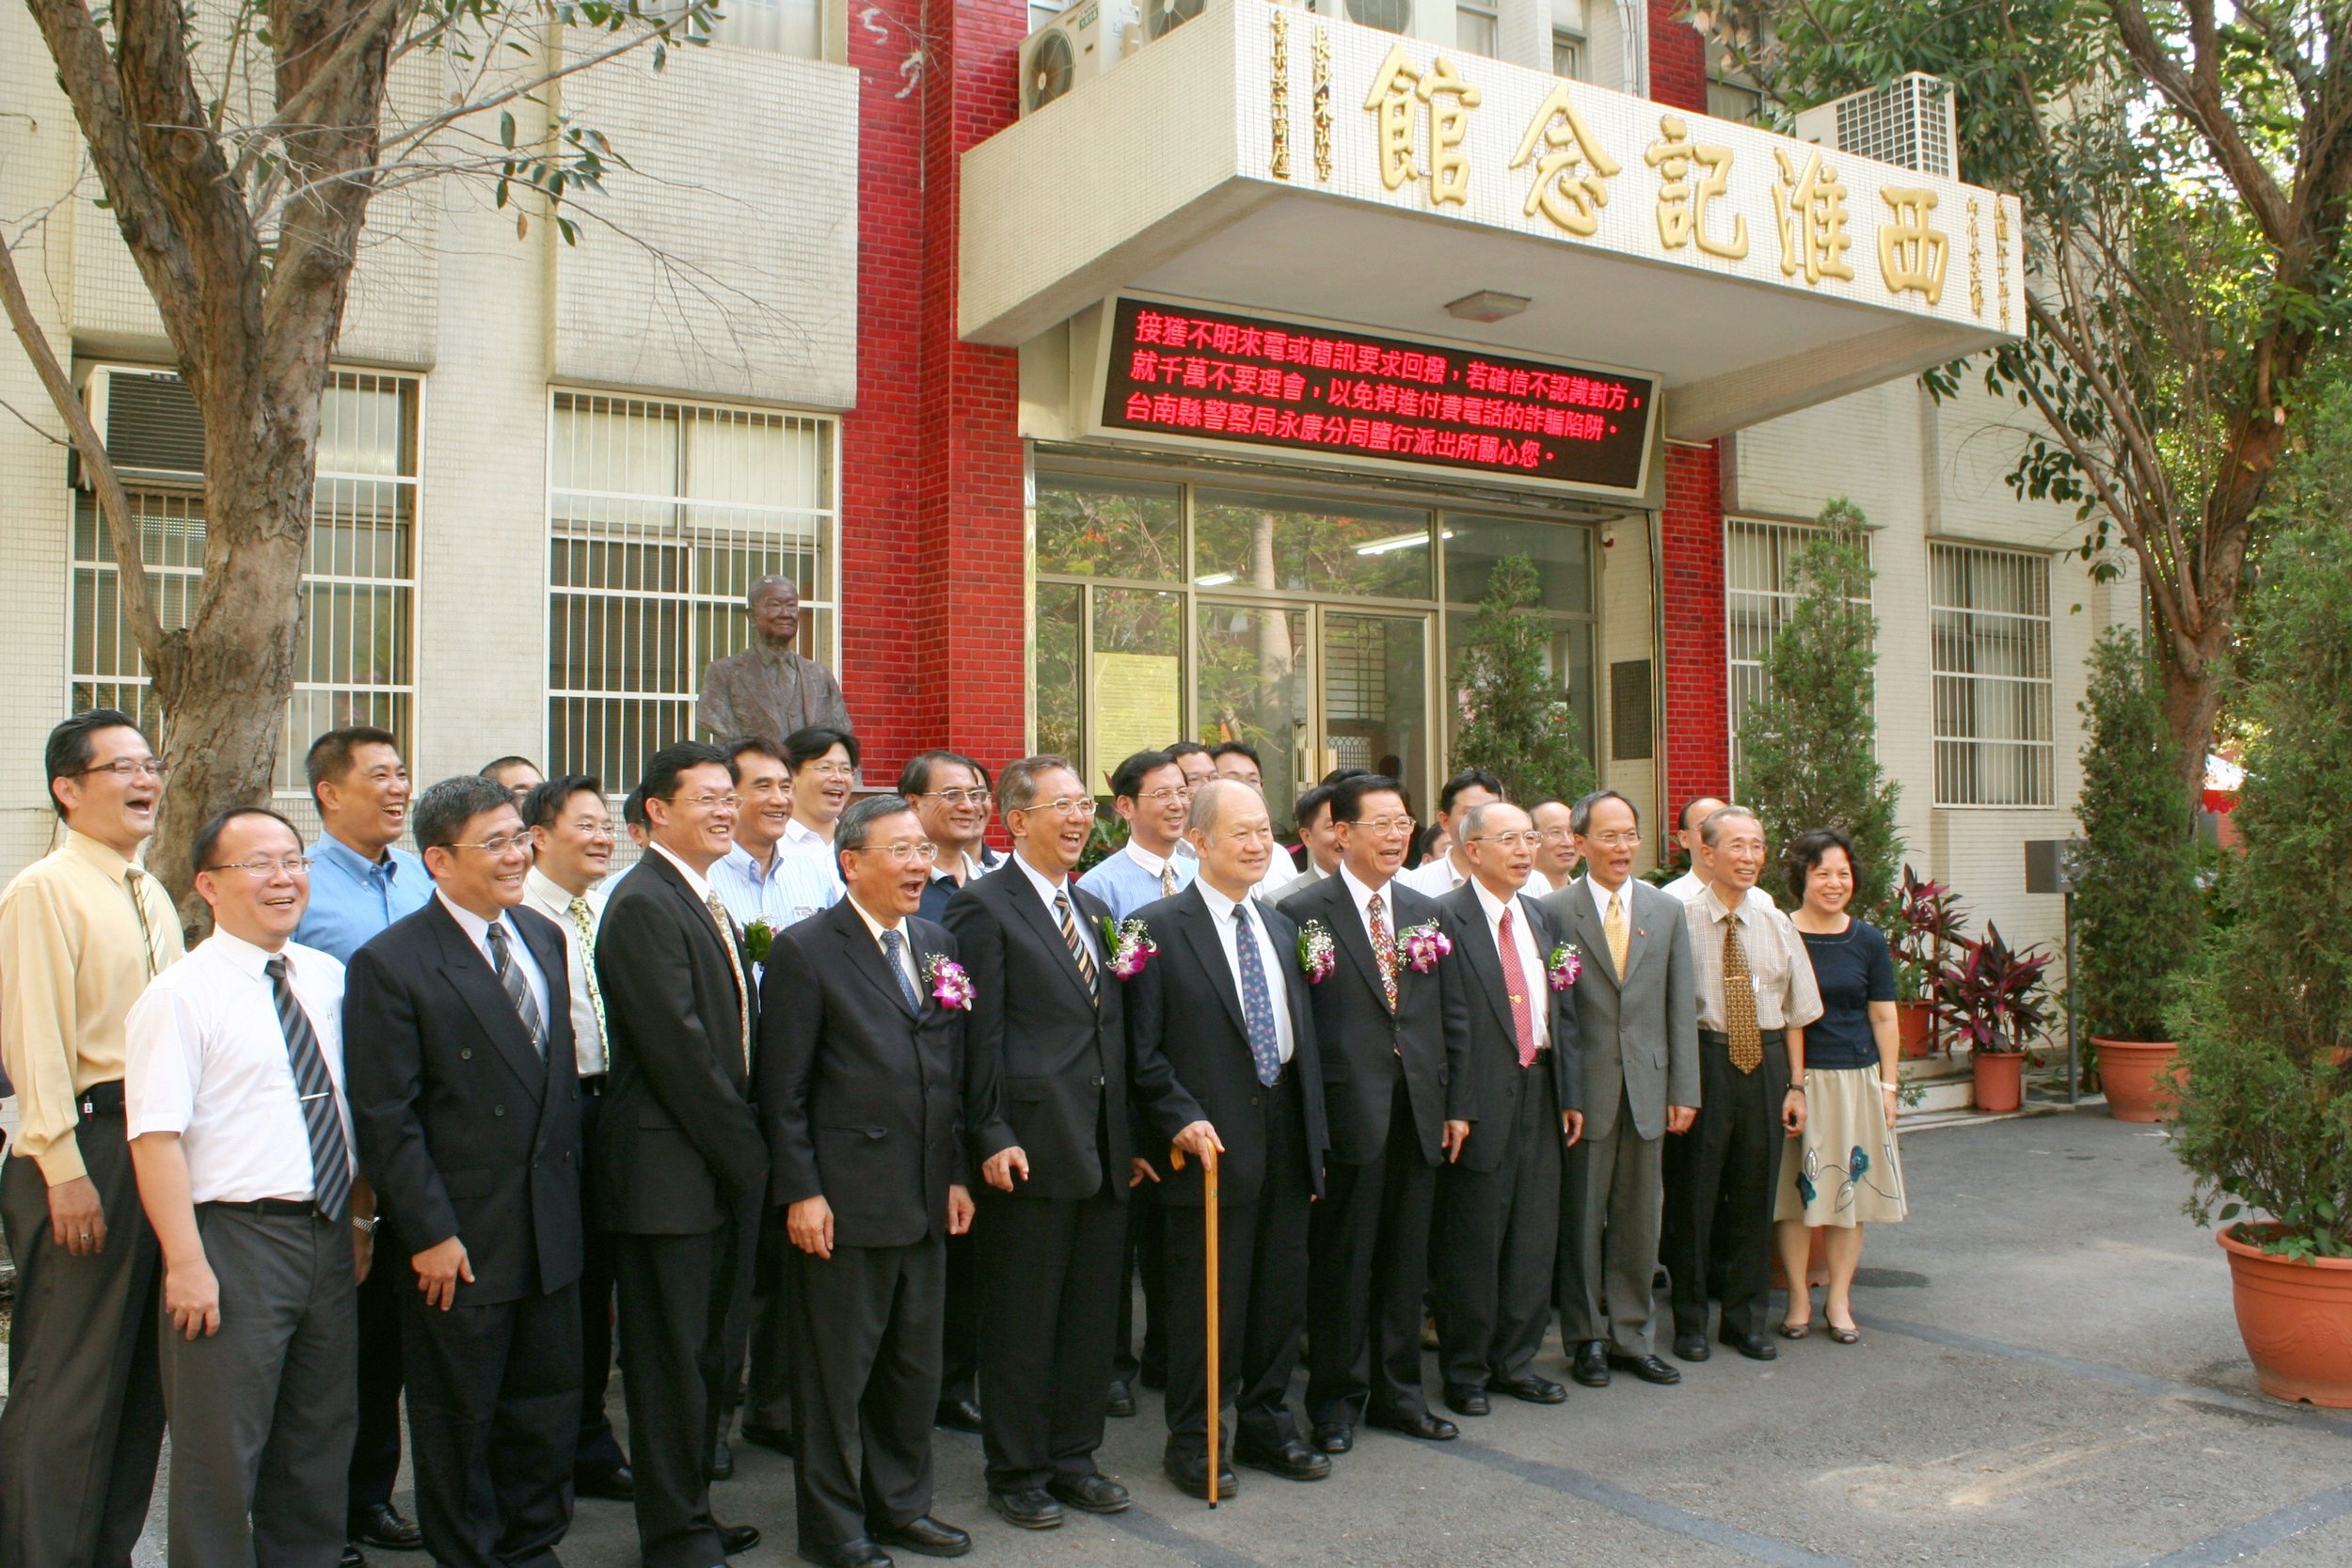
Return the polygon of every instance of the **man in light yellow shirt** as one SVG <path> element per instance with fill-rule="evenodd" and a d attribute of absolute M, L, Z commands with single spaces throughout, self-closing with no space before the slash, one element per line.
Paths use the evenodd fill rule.
<path fill-rule="evenodd" d="M 157 1246 L 141 1207 L 124 1132 L 125 1017 L 148 983 L 183 953 L 179 918 L 164 888 L 134 860 L 154 829 L 165 767 L 128 715 L 98 708 L 56 725 L 45 747 L 47 787 L 67 832 L 60 847 L 21 873 L 0 895 L 0 1053 L 19 1097 L 20 1134 L 0 1179 L 0 1216 L 19 1275 L 9 1356 L 10 1397 L 0 1416 L 0 1562 L 92 1568 L 127 1564 L 148 1510 L 165 1419 L 156 1353 Z"/>

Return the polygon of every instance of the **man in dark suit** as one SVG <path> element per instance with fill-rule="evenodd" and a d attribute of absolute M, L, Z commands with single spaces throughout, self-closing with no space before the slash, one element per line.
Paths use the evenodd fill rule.
<path fill-rule="evenodd" d="M 1542 902 L 1582 956 L 1585 969 L 1572 991 L 1577 1006 L 1583 1086 L 1584 1135 L 1565 1160 L 1556 1291 L 1574 1378 L 1587 1386 L 1605 1386 L 1614 1367 L 1658 1386 L 1679 1383 L 1680 1372 L 1655 1354 L 1653 1271 L 1658 1255 L 1662 1196 L 1662 1139 L 1690 1131 L 1699 1103 L 1695 975 L 1682 903 L 1631 877 L 1641 839 L 1637 811 L 1623 795 L 1601 789 L 1577 801 L 1571 818 L 1587 874 Z"/>
<path fill-rule="evenodd" d="M 473 773 L 428 788 L 413 806 L 414 835 L 437 887 L 435 899 L 365 943 L 348 965 L 342 1034 L 368 1044 L 348 1060 L 350 1093 L 360 1162 L 411 1254 L 415 1290 L 403 1291 L 403 1347 L 420 1528 L 435 1562 L 458 1568 L 550 1564 L 570 1520 L 580 1381 L 581 1155 L 580 1096 L 563 931 L 523 904 L 532 841 L 504 786 Z"/>
<path fill-rule="evenodd" d="M 1541 839 L 1526 813 L 1506 802 L 1473 807 L 1464 818 L 1463 854 L 1472 872 L 1471 881 L 1441 900 L 1471 997 L 1470 1070 L 1482 1116 L 1457 1161 L 1438 1171 L 1434 1259 L 1441 1377 L 1448 1407 L 1467 1417 L 1489 1414 L 1489 1391 L 1542 1405 L 1563 1402 L 1565 1386 L 1534 1372 L 1553 1290 L 1563 1151 L 1576 1144 L 1582 1128 L 1578 1025 L 1570 990 L 1552 986 L 1552 955 L 1565 941 L 1552 917 L 1523 895 Z"/>
<path fill-rule="evenodd" d="M 889 1563 L 884 1545 L 932 1556 L 961 1556 L 971 1545 L 966 1532 L 932 1517 L 931 1421 L 939 1393 L 946 1236 L 966 1230 L 973 1217 L 961 1148 L 963 1045 L 972 985 L 957 964 L 957 942 L 945 928 L 915 916 L 934 852 L 904 798 L 884 794 L 857 801 L 842 815 L 834 845 L 848 894 L 837 905 L 782 932 L 766 961 L 764 1026 L 756 1075 L 762 1124 L 773 1153 L 771 1205 L 784 1209 L 789 1240 L 799 1553 L 827 1568 L 869 1568 Z"/>
<path fill-rule="evenodd" d="M 1387 776 L 1363 773 L 1333 786 L 1330 808 L 1341 845 L 1340 871 L 1285 900 L 1280 910 L 1315 942 L 1332 947 L 1327 974 L 1307 975 L 1321 1064 L 1330 1145 L 1324 1200 L 1312 1210 L 1310 1238 L 1310 1377 L 1306 1399 L 1316 1448 L 1333 1455 L 1350 1451 L 1360 1420 L 1426 1440 L 1452 1439 L 1458 1429 L 1428 1411 L 1422 1386 L 1422 1335 L 1437 1167 L 1458 1154 L 1477 1115 L 1468 1066 L 1469 1023 L 1460 966 L 1435 955 L 1440 914 L 1434 901 L 1393 881 L 1413 831 L 1399 785 Z"/>
<path fill-rule="evenodd" d="M 1098 1473 L 1095 1458 L 1104 1429 L 1124 1243 L 1131 1152 L 1121 986 L 1110 968 L 1117 947 L 1104 942 L 1109 908 L 1070 881 L 1092 824 L 1093 803 L 1073 766 L 1059 756 L 1034 756 L 1006 768 L 999 797 L 1015 849 L 1009 866 L 970 881 L 947 908 L 947 922 L 976 991 L 966 1033 L 965 1106 L 970 1154 L 981 1176 L 974 1238 L 981 1271 L 981 1405 L 991 1507 L 1021 1528 L 1050 1528 L 1062 1523 L 1064 1505 L 1097 1513 L 1128 1508 L 1126 1489 Z"/>
<path fill-rule="evenodd" d="M 1262 798 L 1246 784 L 1211 779 L 1193 793 L 1186 833 L 1200 860 L 1200 879 L 1176 895 L 1146 905 L 1137 913 L 1159 950 L 1126 985 L 1132 1099 L 1153 1145 L 1140 1153 L 1162 1186 L 1169 1316 L 1167 1471 L 1179 1487 L 1197 1497 L 1208 1493 L 1204 1163 L 1216 1162 L 1221 1201 L 1221 1412 L 1233 1409 L 1240 1439 L 1229 1451 L 1239 1461 L 1297 1481 L 1328 1476 L 1331 1461 L 1301 1440 L 1286 1397 L 1306 1318 L 1309 1206 L 1320 1195 L 1327 1135 L 1313 1016 L 1296 963 L 1297 928 L 1288 917 L 1249 898 L 1275 851 L 1274 833 Z M 1220 1497 L 1237 1490 L 1221 1466 L 1215 1484 Z M 1174 1171 L 1168 1145 L 1184 1152 L 1185 1168 Z"/>
<path fill-rule="evenodd" d="M 749 1263 L 745 1214 L 765 1189 L 769 1159 L 750 1098 L 750 1059 L 756 1004 L 739 935 L 706 877 L 730 847 L 737 802 L 727 763 L 718 748 L 687 741 L 656 752 L 641 783 L 647 823 L 647 850 L 609 900 L 597 942 L 597 971 L 606 1007 L 611 1059 L 592 1204 L 614 1241 L 622 1366 L 642 1558 L 649 1568 L 712 1568 L 758 1541 L 755 1528 L 719 1526 L 708 1511 L 711 1457 L 728 1390 L 728 1347 L 739 1338 Z"/>

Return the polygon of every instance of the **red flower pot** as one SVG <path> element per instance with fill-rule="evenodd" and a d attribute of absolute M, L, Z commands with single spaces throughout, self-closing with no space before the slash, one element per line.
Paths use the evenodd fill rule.
<path fill-rule="evenodd" d="M 1993 1053 L 1978 1051 L 1971 1053 L 1976 1109 L 1980 1112 L 1999 1114 L 2016 1111 L 2023 1105 L 2022 1070 L 2025 1055 L 2021 1053 Z"/>
<path fill-rule="evenodd" d="M 2259 1240 L 2275 1227 L 2231 1226 L 2217 1237 L 2230 1260 L 2237 1322 L 2261 1388 L 2276 1398 L 2334 1408 L 2352 1408 L 2352 1259 L 2325 1258 L 2304 1262 L 2271 1257 L 2233 1233 L 2243 1230 Z"/>
<path fill-rule="evenodd" d="M 2179 1047 L 2173 1042 L 2140 1042 L 2091 1037 L 2097 1051 L 2100 1078 L 2114 1118 L 2142 1123 L 2174 1119 L 2178 1115 L 2177 1092 L 2185 1073 L 2175 1066 Z"/>
<path fill-rule="evenodd" d="M 1933 1044 L 1934 1020 L 1932 1003 L 1923 1002 L 1897 1003 L 1900 1055 L 1905 1058 L 1923 1058 L 1929 1055 Z"/>

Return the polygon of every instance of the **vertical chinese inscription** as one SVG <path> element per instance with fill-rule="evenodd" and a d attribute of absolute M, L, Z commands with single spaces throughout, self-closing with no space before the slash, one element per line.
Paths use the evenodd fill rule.
<path fill-rule="evenodd" d="M 1675 250 L 1694 242 L 1702 252 L 1732 260 L 1744 259 L 1749 245 L 1744 217 L 1734 214 L 1728 238 L 1716 238 L 1708 230 L 1708 202 L 1724 193 L 1733 158 L 1732 149 L 1694 142 L 1682 118 L 1668 113 L 1660 117 L 1661 138 L 1645 151 L 1645 162 L 1660 171 L 1661 182 L 1656 204 L 1656 217 L 1662 245 Z M 1693 163 L 1705 170 L 1694 188 L 1690 181 L 1690 172 Z"/>
<path fill-rule="evenodd" d="M 1994 255 L 1997 284 L 1998 324 L 2001 330 L 2009 330 L 2010 318 L 2010 279 L 2008 259 L 2009 223 L 2006 200 L 1996 196 L 1994 199 Z"/>
<path fill-rule="evenodd" d="M 1395 192 L 1407 182 L 1427 176 L 1431 204 L 1464 204 L 1469 191 L 1470 159 L 1461 147 L 1468 135 L 1470 112 L 1481 103 L 1481 90 L 1462 78 L 1451 61 L 1439 55 L 1425 73 L 1414 67 L 1401 44 L 1392 46 L 1376 74 L 1362 107 L 1375 118 L 1379 152 L 1379 166 L 1384 188 Z M 1418 105 L 1427 105 L 1428 133 L 1426 164 L 1415 157 L 1414 134 Z"/>
<path fill-rule="evenodd" d="M 1333 157 L 1329 42 L 1327 29 L 1319 20 L 1315 24 L 1312 50 L 1312 89 L 1311 107 L 1314 166 L 1318 182 L 1327 184 L 1331 178 Z"/>
<path fill-rule="evenodd" d="M 1981 319 L 1984 311 L 1984 296 L 1981 278 L 1979 241 L 1979 200 L 1972 195 L 1967 200 L 1967 222 L 1969 293 L 1972 313 Z"/>
<path fill-rule="evenodd" d="M 1855 276 L 1844 254 L 1851 246 L 1846 188 L 1831 168 L 1823 165 L 1819 149 L 1810 150 L 1800 172 L 1785 149 L 1773 149 L 1779 171 L 1775 199 L 1776 225 L 1780 237 L 1780 265 L 1784 276 L 1803 276 L 1809 285 L 1818 285 L 1824 277 L 1851 281 Z"/>
<path fill-rule="evenodd" d="M 1540 211 L 1559 229 L 1588 239 L 1598 230 L 1598 210 L 1608 203 L 1609 189 L 1606 182 L 1620 172 L 1620 166 L 1600 146 L 1564 83 L 1560 83 L 1538 105 L 1509 166 L 1514 170 L 1534 162 L 1535 169 L 1522 213 L 1531 217 Z"/>
<path fill-rule="evenodd" d="M 1883 280 L 1891 293 L 1915 292 L 1924 294 L 1931 307 L 1938 303 L 1947 273 L 1948 239 L 1932 226 L 1931 214 L 1939 200 L 1938 193 L 1925 188 L 1883 186 L 1879 194 L 1891 212 L 1878 231 L 1878 251 Z"/>
<path fill-rule="evenodd" d="M 1288 12 L 1278 6 L 1271 13 L 1271 172 L 1275 179 L 1289 180 L 1291 113 L 1289 100 Z"/>

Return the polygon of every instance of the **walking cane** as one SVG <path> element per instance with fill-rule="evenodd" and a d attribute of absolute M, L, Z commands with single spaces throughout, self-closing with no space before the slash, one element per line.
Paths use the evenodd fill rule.
<path fill-rule="evenodd" d="M 1221 1419 L 1219 1406 L 1221 1388 L 1221 1358 L 1218 1194 L 1216 1155 L 1213 1151 L 1201 1159 L 1204 1212 L 1206 1317 L 1207 1447 L 1207 1500 L 1212 1511 L 1217 1506 Z M 1182 1148 L 1170 1148 L 1171 1169 L 1181 1170 L 1185 1163 Z"/>

